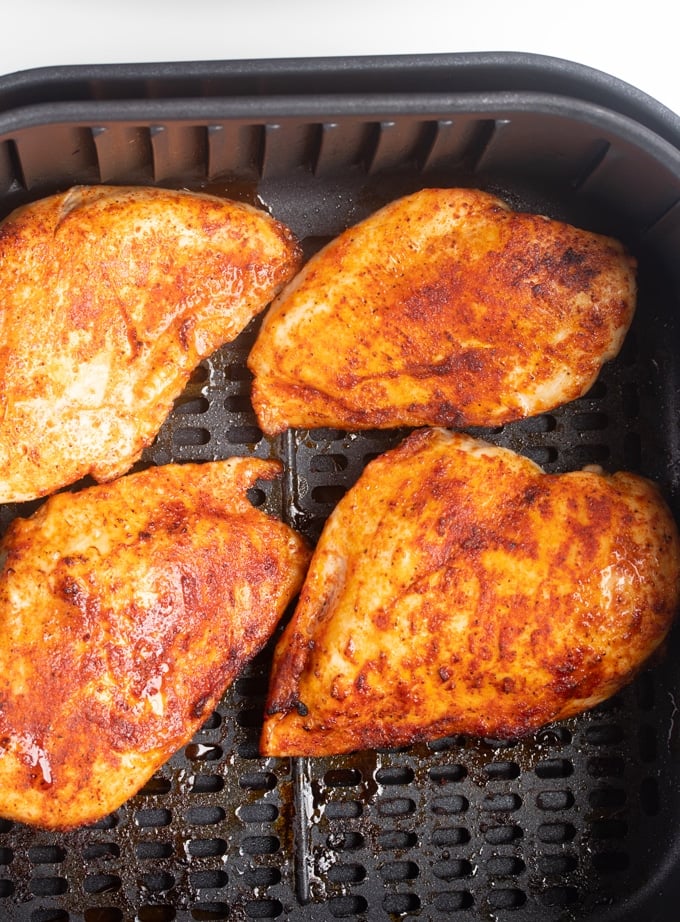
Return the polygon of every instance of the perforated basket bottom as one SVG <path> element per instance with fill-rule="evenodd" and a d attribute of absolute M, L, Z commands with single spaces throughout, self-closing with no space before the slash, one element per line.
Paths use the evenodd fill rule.
<path fill-rule="evenodd" d="M 272 647 L 250 664 L 193 741 L 160 770 L 145 789 L 105 821 L 69 834 L 52 834 L 0 820 L 0 919 L 38 922 L 75 919 L 94 922 L 232 919 L 435 918 L 541 920 L 588 918 L 600 907 L 617 907 L 644 885 L 658 860 L 654 845 L 667 835 L 663 778 L 668 752 L 675 747 L 675 701 L 667 659 L 649 667 L 629 689 L 587 715 L 546 729 L 521 742 L 449 738 L 405 750 L 369 752 L 320 760 L 260 759 L 257 748 Z M 201 365 L 144 460 L 144 464 L 216 459 L 236 454 L 280 457 L 286 466 L 283 481 L 252 491 L 252 501 L 276 513 L 315 541 L 328 514 L 371 457 L 400 441 L 404 432 L 293 431 L 271 442 L 261 435 L 249 401 L 250 376 L 244 363 L 258 327 L 257 320 L 232 344 Z M 664 485 L 665 461 L 658 451 L 660 394 L 654 345 L 637 320 L 624 349 L 587 396 L 553 413 L 477 435 L 527 454 L 551 472 L 591 464 L 645 471 Z M 5 520 L 24 510 L 6 507 Z M 656 309 L 647 303 L 645 324 Z"/>

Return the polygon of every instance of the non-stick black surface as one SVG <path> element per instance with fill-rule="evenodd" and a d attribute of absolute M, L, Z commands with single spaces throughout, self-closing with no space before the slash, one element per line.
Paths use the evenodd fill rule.
<path fill-rule="evenodd" d="M 257 747 L 272 647 L 250 664 L 193 741 L 164 766 L 142 792 L 100 824 L 66 834 L 47 833 L 0 819 L 0 920 L 103 922 L 229 919 L 442 919 L 559 922 L 563 920 L 672 921 L 675 906 L 669 883 L 678 854 L 678 692 L 676 631 L 665 654 L 623 692 L 585 716 L 545 728 L 524 741 L 446 738 L 427 745 L 314 760 L 260 759 Z M 518 118 L 517 143 L 508 124 L 482 118 L 458 128 L 436 120 L 331 122 L 304 127 L 211 125 L 176 128 L 144 125 L 41 127 L 41 137 L 55 139 L 51 152 L 27 135 L 1 142 L 0 171 L 8 207 L 78 181 L 150 182 L 199 188 L 258 202 L 293 227 L 308 253 L 389 199 L 424 185 L 470 183 L 502 193 L 517 207 L 536 210 L 624 238 L 641 258 L 639 309 L 622 352 L 585 397 L 549 414 L 475 434 L 528 455 L 550 472 L 596 463 L 608 470 L 627 468 L 654 478 L 678 513 L 678 359 L 677 285 L 665 261 L 670 245 L 663 227 L 675 219 L 655 179 L 645 179 L 628 206 L 599 129 L 552 134 L 556 124 L 536 129 L 536 145 L 526 153 L 534 168 L 518 170 L 519 150 L 532 134 Z M 259 326 L 256 320 L 235 342 L 201 364 L 142 463 L 204 461 L 236 454 L 280 457 L 285 467 L 282 482 L 252 491 L 252 499 L 314 539 L 340 496 L 353 484 L 369 459 L 397 442 L 405 432 L 292 431 L 272 441 L 263 438 L 252 410 L 246 358 Z M 32 507 L 2 509 L 1 524 Z M 564 142 L 566 164 L 548 154 Z"/>

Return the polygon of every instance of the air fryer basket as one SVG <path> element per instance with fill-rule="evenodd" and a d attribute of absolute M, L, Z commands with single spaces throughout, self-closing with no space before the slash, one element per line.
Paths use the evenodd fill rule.
<path fill-rule="evenodd" d="M 419 919 L 664 922 L 675 919 L 680 891 L 679 675 L 677 630 L 664 653 L 626 690 L 586 715 L 550 726 L 522 742 L 454 737 L 409 748 L 322 759 L 261 759 L 256 752 L 272 648 L 253 660 L 191 743 L 173 757 L 138 795 L 105 820 L 69 834 L 47 833 L 0 819 L 0 918 L 4 920 L 107 922 L 228 919 Z M 474 185 L 503 194 L 514 206 L 543 212 L 623 239 L 640 259 L 640 306 L 623 350 L 585 397 L 552 413 L 477 434 L 530 456 L 552 472 L 593 464 L 639 471 L 659 482 L 677 516 L 680 512 L 679 384 L 680 194 L 680 127 L 651 101 L 635 96 L 633 110 L 609 105 L 591 72 L 562 67 L 559 92 L 541 92 L 539 60 L 529 89 L 505 89 L 518 75 L 516 58 L 492 57 L 478 82 L 452 55 L 449 76 L 440 58 L 435 76 L 391 92 L 371 82 L 372 62 L 349 60 L 336 67 L 333 91 L 293 90 L 290 78 L 281 92 L 256 90 L 256 75 L 229 83 L 229 65 L 202 68 L 205 96 L 183 78 L 182 65 L 165 66 L 123 98 L 116 68 L 59 83 L 59 79 L 17 79 L 1 98 L 17 102 L 0 114 L 0 212 L 75 183 L 135 183 L 202 189 L 259 203 L 292 227 L 310 254 L 338 231 L 398 195 L 428 185 Z M 143 461 L 156 464 L 252 454 L 284 460 L 283 481 L 254 491 L 252 499 L 316 540 L 326 517 L 371 457 L 399 441 L 404 432 L 293 431 L 271 441 L 263 437 L 250 406 L 246 356 L 259 327 L 256 320 L 237 341 L 202 363 Z M 33 506 L 5 506 L 1 526 Z M 298 81 L 314 78 L 314 63 L 298 64 Z"/>

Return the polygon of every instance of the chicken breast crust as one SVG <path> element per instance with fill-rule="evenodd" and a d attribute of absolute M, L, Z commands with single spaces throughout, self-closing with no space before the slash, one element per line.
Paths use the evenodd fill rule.
<path fill-rule="evenodd" d="M 279 476 L 279 462 L 243 458 L 202 464 L 170 465 L 128 475 L 114 483 L 55 495 L 28 519 L 14 519 L 0 547 L 0 815 L 40 827 L 66 829 L 94 822 L 111 812 L 139 790 L 163 762 L 188 741 L 213 710 L 229 684 L 270 637 L 283 612 L 300 587 L 309 557 L 309 548 L 295 531 L 251 505 L 245 492 L 258 480 Z"/>
<path fill-rule="evenodd" d="M 151 443 L 198 362 L 235 337 L 263 309 L 300 266 L 300 249 L 289 229 L 251 206 L 202 194 L 143 187 L 81 186 L 16 209 L 0 226 L 0 502 L 21 501 L 44 496 L 89 474 L 103 482 L 125 473 Z"/>
<path fill-rule="evenodd" d="M 269 309 L 248 361 L 254 376 L 253 403 L 261 429 L 271 435 L 290 427 L 333 427 L 350 430 L 407 426 L 494 426 L 555 408 L 587 392 L 605 362 L 617 355 L 633 317 L 636 299 L 636 262 L 618 241 L 534 214 L 515 213 L 501 199 L 477 189 L 424 189 L 393 202 L 339 236 L 318 252 L 283 290 Z"/>
<path fill-rule="evenodd" d="M 295 612 L 276 647 L 261 744 L 264 756 L 320 756 L 367 748 L 395 747 L 458 733 L 479 737 L 520 738 L 543 725 L 589 709 L 621 688 L 665 639 L 679 604 L 680 542 L 671 513 L 653 483 L 631 473 L 599 474 L 587 470 L 559 475 L 546 474 L 529 459 L 462 434 L 424 428 L 409 436 L 399 447 L 370 462 L 354 487 L 340 500 L 320 537 Z"/>

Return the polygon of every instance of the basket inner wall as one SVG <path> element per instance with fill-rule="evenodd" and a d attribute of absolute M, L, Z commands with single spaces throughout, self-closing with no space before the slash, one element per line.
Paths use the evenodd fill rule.
<path fill-rule="evenodd" d="M 0 917 L 8 920 L 101 922 L 224 919 L 434 918 L 540 920 L 623 918 L 627 906 L 645 892 L 674 844 L 679 792 L 671 770 L 677 755 L 677 677 L 672 669 L 677 631 L 664 658 L 648 666 L 631 686 L 587 715 L 548 727 L 522 742 L 449 738 L 416 747 L 315 760 L 260 759 L 257 751 L 272 645 L 248 666 L 194 740 L 161 769 L 143 791 L 105 821 L 69 834 L 47 833 L 0 820 Z M 516 120 L 483 117 L 263 123 L 62 125 L 32 128 L 0 144 L 0 186 L 4 191 L 4 210 L 77 182 L 149 183 L 200 188 L 262 204 L 294 229 L 309 255 L 340 230 L 396 196 L 426 185 L 477 185 L 503 194 L 511 203 L 622 237 L 640 257 L 640 306 L 624 348 L 585 397 L 551 413 L 475 435 L 524 453 L 553 473 L 596 463 L 608 470 L 631 469 L 656 479 L 678 514 L 676 278 L 656 253 L 670 249 L 677 184 L 647 177 L 642 156 L 621 166 L 621 145 L 596 129 L 548 120 L 539 128 L 519 115 Z M 237 454 L 280 458 L 286 467 L 283 481 L 252 492 L 252 499 L 316 540 L 326 518 L 371 457 L 397 443 L 406 432 L 293 431 L 271 441 L 263 437 L 252 410 L 246 357 L 259 328 L 256 320 L 237 340 L 201 364 L 143 461 L 147 464 L 215 459 Z M 612 194 L 625 173 L 638 178 L 631 197 Z M 29 506 L 3 508 L 0 523 L 32 510 Z"/>

